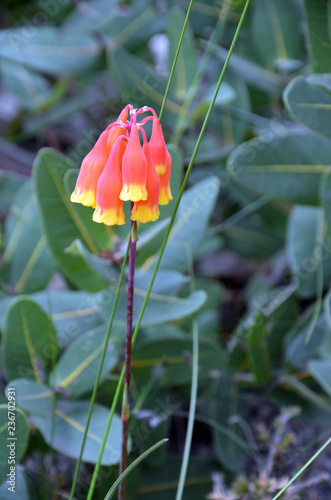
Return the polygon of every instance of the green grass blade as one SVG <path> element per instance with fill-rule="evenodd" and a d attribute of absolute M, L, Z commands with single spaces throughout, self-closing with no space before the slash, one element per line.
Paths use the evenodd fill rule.
<path fill-rule="evenodd" d="M 196 144 L 181 187 L 167 231 L 161 246 L 158 258 L 156 262 L 152 277 L 140 312 L 132 338 L 132 345 L 134 345 L 147 304 L 162 257 L 175 219 L 182 196 L 185 188 L 197 154 L 205 131 L 212 111 L 229 62 L 242 26 L 246 13 L 251 0 L 247 0 L 243 10 L 226 59 L 219 78 L 215 91 L 207 112 Z M 112 404 L 109 417 L 97 463 L 95 467 L 88 494 L 87 500 L 92 500 L 93 493 L 105 445 L 112 419 L 119 397 L 124 378 L 124 369 L 123 367 L 119 380 Z"/>
<path fill-rule="evenodd" d="M 184 450 L 178 486 L 176 496 L 176 500 L 181 500 L 183 494 L 189 459 L 194 425 L 197 399 L 198 379 L 199 357 L 199 336 L 197 320 L 194 318 L 192 331 L 193 337 L 193 348 L 192 371 L 192 377 L 191 390 L 189 414 L 187 430 L 186 434 Z"/>
<path fill-rule="evenodd" d="M 231 5 L 231 0 L 224 0 L 218 18 L 216 25 L 207 43 L 206 48 L 189 89 L 187 93 L 182 107 L 178 117 L 174 132 L 170 140 L 170 142 L 178 145 L 185 130 L 187 123 L 187 117 L 191 106 L 197 94 L 203 76 L 208 64 L 211 55 L 213 51 L 213 45 L 217 44 L 218 41 L 223 32 L 225 24 L 227 20 Z"/>
<path fill-rule="evenodd" d="M 120 484 L 133 469 L 143 460 L 150 454 L 162 445 L 168 441 L 168 439 L 162 439 L 147 450 L 131 463 L 125 470 L 118 478 L 112 486 L 105 497 L 104 500 L 110 500 L 114 495 L 117 489 Z"/>
<path fill-rule="evenodd" d="M 191 9 L 192 8 L 193 0 L 190 0 L 190 4 L 189 5 L 184 23 L 180 37 L 173 62 L 168 81 L 163 99 L 159 115 L 160 122 L 164 111 L 165 104 L 167 99 L 170 87 L 173 77 L 180 50 L 186 29 L 187 24 Z"/>
<path fill-rule="evenodd" d="M 327 447 L 331 442 L 331 436 L 314 455 L 306 463 L 298 472 L 287 484 L 276 496 L 274 496 L 272 500 L 276 500 L 280 498 L 281 496 L 288 488 L 313 462 Z"/>
<path fill-rule="evenodd" d="M 118 283 L 116 291 L 112 310 L 107 333 L 102 354 L 101 357 L 97 375 L 92 394 L 91 399 L 87 420 L 84 432 L 83 439 L 76 467 L 69 500 L 73 500 L 75 492 L 79 471 L 81 463 L 91 417 L 95 401 L 104 361 L 111 331 L 115 314 L 121 287 L 123 281 L 125 268 L 127 263 L 130 245 L 130 238 L 129 240 L 126 253 L 124 258 Z"/>

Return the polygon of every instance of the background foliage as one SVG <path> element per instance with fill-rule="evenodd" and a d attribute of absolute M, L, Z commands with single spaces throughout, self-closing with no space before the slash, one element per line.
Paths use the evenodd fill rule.
<path fill-rule="evenodd" d="M 129 476 L 129 499 L 174 498 L 185 436 L 192 371 L 192 319 L 197 318 L 200 345 L 198 409 L 184 498 L 205 498 L 213 489 L 215 499 L 238 498 L 268 499 L 281 487 L 284 474 L 289 479 L 327 438 L 331 407 L 331 294 L 331 228 L 331 62 L 330 0 L 252 0 L 251 5 L 200 149 L 156 278 L 133 355 L 131 460 L 164 436 L 170 442 L 155 452 Z M 69 203 L 81 160 L 102 130 L 128 102 L 136 106 L 149 105 L 159 110 L 189 2 L 125 2 L 98 0 L 86 2 L 5 0 L 1 8 L 0 55 L 0 207 L 2 222 L 0 326 L 1 330 L 1 373 L 0 440 L 6 439 L 6 386 L 17 389 L 17 432 L 19 437 L 17 490 L 20 499 L 59 498 L 69 491 L 82 437 L 129 230 L 128 226 L 110 229 L 92 222 L 90 209 Z M 172 190 L 175 198 L 240 16 L 243 1 L 194 2 L 162 121 L 173 163 Z M 125 285 L 120 298 L 83 458 L 77 498 L 85 497 L 123 360 L 126 298 Z M 139 227 L 134 323 L 138 316 L 172 210 L 172 204 L 162 208 L 159 221 Z M 101 478 L 94 499 L 102 499 L 117 475 L 120 417 L 115 415 L 102 461 Z M 330 485 L 323 460 L 314 466 L 290 498 L 309 498 L 313 487 L 321 500 Z M 0 482 L 5 481 L 8 470 L 6 447 L 0 447 Z M 3 482 L 0 497 L 7 498 L 7 483 Z"/>

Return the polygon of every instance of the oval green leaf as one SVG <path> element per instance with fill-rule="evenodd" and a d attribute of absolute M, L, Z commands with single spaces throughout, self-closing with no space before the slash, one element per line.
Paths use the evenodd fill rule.
<path fill-rule="evenodd" d="M 8 404 L 4 405 L 0 405 L 0 484 L 6 479 L 8 474 L 12 471 L 11 467 L 17 466 L 25 451 L 27 444 L 29 433 L 29 429 L 26 417 L 22 411 L 17 408 L 10 410 Z M 12 461 L 13 457 L 15 457 L 14 463 Z M 8 425 L 10 423 L 13 425 Z"/>
<path fill-rule="evenodd" d="M 284 91 L 284 101 L 287 108 L 294 117 L 308 127 L 317 132 L 331 138 L 331 122 L 330 118 L 331 114 L 331 75 L 326 74 L 324 75 L 319 75 L 299 76 L 293 79 Z"/>
<path fill-rule="evenodd" d="M 41 213 L 44 233 L 48 244 L 56 260 L 64 273 L 75 285 L 88 291 L 99 291 L 107 285 L 107 281 L 98 273 L 91 268 L 83 257 L 66 253 L 66 249 L 77 239 L 81 240 L 92 253 L 99 253 L 99 248 L 89 229 L 92 223 L 91 218 L 91 209 L 71 203 L 64 186 L 64 178 L 73 166 L 66 157 L 49 149 L 45 148 L 39 152 L 34 165 L 33 173 L 37 196 Z M 93 232 L 100 231 L 102 240 L 106 229 L 102 225 L 94 224 Z"/>
<path fill-rule="evenodd" d="M 31 417 L 34 423 L 40 431 L 46 442 L 50 445 L 57 451 L 74 459 L 78 459 L 79 456 L 89 409 L 90 403 L 86 401 L 79 402 L 69 401 L 60 401 L 55 411 L 54 428 L 50 419 L 42 418 L 35 416 Z M 82 460 L 86 462 L 93 463 L 97 462 L 105 429 L 107 425 L 109 414 L 109 410 L 99 404 L 95 404 L 93 410 L 86 441 Z M 114 414 L 103 455 L 100 465 L 113 465 L 119 462 L 121 451 L 121 420 L 119 416 Z"/>
<path fill-rule="evenodd" d="M 238 180 L 258 192 L 271 195 L 282 200 L 300 204 L 319 204 L 319 190 L 321 175 L 326 172 L 331 170 L 331 142 L 322 136 L 309 132 L 305 133 L 295 132 L 278 133 L 271 131 L 266 135 L 240 145 L 229 157 L 227 166 L 230 174 Z"/>
<path fill-rule="evenodd" d="M 57 354 L 57 340 L 55 331 L 51 322 L 43 310 L 33 301 L 29 298 L 22 296 L 13 301 L 7 309 L 4 324 L 2 350 L 1 354 L 3 367 L 7 380 L 24 377 L 41 382 L 44 380 L 47 373 L 51 369 L 52 360 Z"/>
<path fill-rule="evenodd" d="M 107 332 L 107 327 L 101 327 L 85 333 L 71 343 L 62 355 L 55 369 L 53 383 L 58 390 L 69 392 L 71 396 L 78 397 L 92 390 L 96 379 Z M 125 326 L 116 324 L 113 328 L 104 361 L 100 381 L 104 379 L 109 371 L 117 364 L 120 353 L 119 346 L 123 343 L 125 336 Z"/>

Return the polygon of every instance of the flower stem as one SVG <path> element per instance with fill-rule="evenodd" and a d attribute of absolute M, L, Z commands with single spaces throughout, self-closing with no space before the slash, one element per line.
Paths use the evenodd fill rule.
<path fill-rule="evenodd" d="M 134 277 L 136 252 L 137 232 L 136 221 L 131 221 L 130 243 L 129 258 L 128 281 L 127 308 L 126 336 L 125 357 L 125 366 L 124 383 L 122 409 L 122 445 L 119 475 L 120 475 L 125 471 L 127 462 L 127 450 L 129 430 L 129 418 L 130 414 L 129 401 L 129 397 L 131 373 L 132 336 L 133 297 L 134 289 Z M 125 500 L 125 480 L 123 480 L 119 487 L 118 500 Z M 134 204 L 131 201 L 131 212 Z"/>

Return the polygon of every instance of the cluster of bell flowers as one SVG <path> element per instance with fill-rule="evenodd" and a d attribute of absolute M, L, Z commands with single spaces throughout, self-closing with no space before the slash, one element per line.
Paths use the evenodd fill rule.
<path fill-rule="evenodd" d="M 93 148 L 85 157 L 82 162 L 75 189 L 71 196 L 71 201 L 95 208 L 93 215 L 93 220 L 110 226 L 116 224 L 121 225 L 125 223 L 123 207 L 124 200 L 133 202 L 130 219 L 144 223 L 156 220 L 159 216 L 159 210 L 158 205 L 167 205 L 172 198 L 170 186 L 171 164 L 171 157 L 166 147 L 163 135 L 162 128 L 154 109 L 146 106 L 137 110 L 129 104 L 122 110 L 116 122 L 112 123 L 102 132 Z M 152 130 L 149 142 L 143 126 L 152 119 Z M 137 116 L 150 111 L 153 116 L 148 116 L 137 123 Z M 140 141 L 139 131 L 142 136 L 143 146 Z"/>

